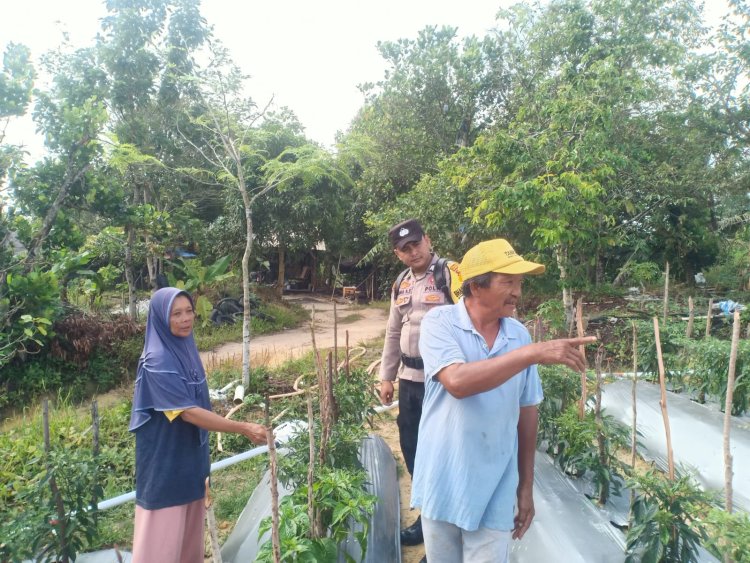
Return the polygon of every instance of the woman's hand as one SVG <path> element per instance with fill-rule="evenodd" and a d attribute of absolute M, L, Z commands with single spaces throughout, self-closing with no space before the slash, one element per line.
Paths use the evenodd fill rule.
<path fill-rule="evenodd" d="M 246 437 L 252 442 L 256 444 L 267 444 L 267 428 L 259 424 L 246 422 L 242 424 L 242 429 L 240 433 Z"/>

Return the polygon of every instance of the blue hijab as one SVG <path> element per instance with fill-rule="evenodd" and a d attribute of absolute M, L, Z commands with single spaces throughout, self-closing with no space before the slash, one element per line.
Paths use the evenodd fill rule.
<path fill-rule="evenodd" d="M 181 410 L 198 407 L 211 410 L 205 373 L 192 333 L 186 337 L 173 336 L 169 325 L 170 313 L 175 299 L 180 295 L 185 296 L 192 302 L 190 295 L 184 291 L 171 287 L 166 287 L 158 290 L 152 295 L 148 314 L 144 347 L 138 365 L 129 430 L 134 432 L 150 420 L 154 411 Z M 208 435 L 207 431 L 200 429 L 200 445 L 205 443 Z"/>

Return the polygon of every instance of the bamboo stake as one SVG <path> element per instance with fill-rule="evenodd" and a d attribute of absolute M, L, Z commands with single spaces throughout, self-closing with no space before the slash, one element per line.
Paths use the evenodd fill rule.
<path fill-rule="evenodd" d="M 587 393 L 586 368 L 584 367 L 580 374 L 581 376 L 581 396 L 579 404 L 579 420 L 583 420 L 585 415 L 585 405 Z M 583 318 L 582 312 L 583 306 L 582 298 L 579 298 L 577 303 L 576 312 L 576 320 L 578 335 L 578 337 L 584 337 Z M 585 348 L 582 344 L 579 348 L 585 362 Z"/>
<path fill-rule="evenodd" d="M 315 330 L 315 307 L 313 306 L 311 310 L 310 328 L 311 332 L 312 345 L 314 353 L 315 363 L 317 369 L 318 379 L 321 380 L 323 373 L 323 367 L 322 360 L 319 353 L 316 343 Z"/>
<path fill-rule="evenodd" d="M 328 393 L 326 388 L 328 380 L 324 372 L 321 371 L 319 377 L 319 384 L 318 388 L 320 409 L 320 420 L 321 424 L 320 441 L 318 452 L 318 461 L 321 468 L 326 464 L 327 452 L 328 439 L 330 428 L 328 423 L 329 419 L 330 406 L 327 401 Z M 316 537 L 323 537 L 323 518 L 322 511 L 316 509 L 315 514 L 315 520 L 311 525 L 316 529 Z"/>
<path fill-rule="evenodd" d="M 208 476 L 205 480 L 205 497 L 204 502 L 206 510 L 207 528 L 208 526 L 212 555 L 212 559 L 213 563 L 222 563 L 222 559 L 218 534 L 218 530 L 212 499 L 210 493 L 210 479 Z"/>
<path fill-rule="evenodd" d="M 663 324 L 666 325 L 668 309 L 669 282 L 669 263 L 667 260 L 665 270 L 665 281 L 663 301 Z"/>
<path fill-rule="evenodd" d="M 309 442 L 309 460 L 307 478 L 307 482 L 308 488 L 307 492 L 308 514 L 310 525 L 310 536 L 312 540 L 316 537 L 314 528 L 315 518 L 315 508 L 313 502 L 314 469 L 315 461 L 315 448 L 314 425 L 314 419 L 312 403 L 312 389 L 307 389 L 307 400 L 308 430 Z"/>
<path fill-rule="evenodd" d="M 725 510 L 730 513 L 733 512 L 733 487 L 732 483 L 733 475 L 733 459 L 731 454 L 730 445 L 731 416 L 735 383 L 736 361 L 738 349 L 740 330 L 740 312 L 736 310 L 734 312 L 733 327 L 728 374 L 725 404 L 724 421 L 723 442 L 725 473 Z"/>
<path fill-rule="evenodd" d="M 279 511 L 278 484 L 278 467 L 275 440 L 270 420 L 270 399 L 266 393 L 264 408 L 264 415 L 266 430 L 269 461 L 271 497 L 272 521 L 272 544 L 274 563 L 281 563 L 281 554 L 279 528 L 280 524 Z"/>
<path fill-rule="evenodd" d="M 708 303 L 707 318 L 705 332 L 705 337 L 706 339 L 710 337 L 711 328 L 712 320 L 713 298 L 710 298 Z"/>
<path fill-rule="evenodd" d="M 92 440 L 92 452 L 94 460 L 94 469 L 95 473 L 94 484 L 98 486 L 99 480 L 99 471 L 98 458 L 100 450 L 99 436 L 100 428 L 100 421 L 98 411 L 98 404 L 95 398 L 91 404 L 92 427 L 93 431 Z M 94 487 L 92 493 L 91 506 L 93 507 L 97 506 L 98 499 L 95 491 L 97 487 Z"/>
<path fill-rule="evenodd" d="M 602 395 L 601 391 L 602 385 L 602 365 L 604 353 L 604 348 L 601 344 L 597 350 L 595 357 L 596 384 L 595 389 L 595 418 L 597 430 L 597 441 L 599 457 L 599 462 L 602 467 L 609 467 L 603 426 L 604 425 L 601 413 Z M 598 502 L 600 506 L 606 504 L 609 494 L 609 481 L 603 483 L 599 495 Z"/>
<path fill-rule="evenodd" d="M 636 459 L 637 437 L 637 379 L 638 357 L 638 349 L 637 330 L 635 322 L 631 320 L 633 336 L 633 365 L 632 398 L 632 409 L 633 413 L 632 420 L 631 451 L 631 466 L 635 468 Z M 631 489 L 631 499 L 633 492 Z"/>
<path fill-rule="evenodd" d="M 654 325 L 655 341 L 658 363 L 660 381 L 661 395 L 660 404 L 664 423 L 666 438 L 666 442 L 668 461 L 668 473 L 670 480 L 674 480 L 675 476 L 674 469 L 674 463 L 671 439 L 671 434 L 667 406 L 666 386 L 665 379 L 665 373 L 660 338 L 659 324 L 658 319 L 654 316 L 653 321 Z"/>
<path fill-rule="evenodd" d="M 688 302 L 689 310 L 689 316 L 687 328 L 686 335 L 688 339 L 692 338 L 693 334 L 694 322 L 694 304 L 692 296 L 689 296 Z"/>
<path fill-rule="evenodd" d="M 636 464 L 637 440 L 637 379 L 638 357 L 638 349 L 637 330 L 635 322 L 631 321 L 633 336 L 633 365 L 632 398 L 632 409 L 633 413 L 632 417 L 631 440 L 631 466 L 634 471 Z M 629 503 L 631 515 L 635 498 L 635 491 L 633 487 L 630 490 L 630 503 Z"/>
<path fill-rule="evenodd" d="M 62 563 L 69 563 L 69 558 L 67 555 L 66 514 L 62 496 L 60 492 L 52 466 L 50 458 L 51 447 L 50 442 L 49 415 L 49 408 L 48 399 L 44 398 L 42 403 L 44 444 L 46 459 L 47 472 L 49 476 L 49 484 L 53 497 L 56 509 L 57 517 L 57 534 L 60 550 L 65 554 L 62 558 Z"/>
<path fill-rule="evenodd" d="M 338 372 L 338 369 L 334 369 L 333 356 L 329 351 L 328 358 L 328 379 L 327 383 L 328 403 L 330 406 L 330 415 L 331 419 L 330 422 L 331 428 L 338 421 L 338 406 L 334 394 L 334 373 Z"/>

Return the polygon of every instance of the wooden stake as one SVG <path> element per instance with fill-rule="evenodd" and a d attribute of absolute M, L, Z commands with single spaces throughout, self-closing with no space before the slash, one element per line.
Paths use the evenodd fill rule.
<path fill-rule="evenodd" d="M 740 312 L 736 310 L 734 312 L 732 337 L 725 403 L 723 441 L 725 476 L 725 510 L 730 513 L 733 512 L 733 487 L 732 483 L 733 475 L 733 462 L 730 447 L 731 416 L 735 383 L 736 361 L 738 349 L 740 330 Z"/>
<path fill-rule="evenodd" d="M 213 563 L 222 563 L 222 559 L 218 534 L 218 529 L 210 493 L 210 480 L 208 476 L 205 480 L 205 497 L 204 501 L 206 510 L 207 525 L 209 533 L 212 555 L 212 559 Z"/>
<path fill-rule="evenodd" d="M 313 306 L 311 310 L 311 315 L 310 324 L 312 345 L 314 353 L 315 364 L 317 369 L 318 377 L 319 381 L 323 376 L 324 370 L 322 360 L 319 353 L 316 343 L 315 330 L 315 307 Z"/>
<path fill-rule="evenodd" d="M 637 388 L 638 356 L 638 349 L 637 330 L 635 322 L 631 321 L 633 337 L 632 343 L 633 345 L 633 366 L 632 389 L 632 410 L 631 447 L 631 467 L 635 470 L 637 450 Z M 633 487 L 630 490 L 630 511 L 632 516 L 633 505 L 635 500 L 635 491 Z"/>
<path fill-rule="evenodd" d="M 579 420 L 583 420 L 585 415 L 585 405 L 587 394 L 587 390 L 586 369 L 585 366 L 581 373 L 581 396 L 579 404 Z M 583 307 L 583 303 L 582 298 L 579 298 L 577 302 L 576 311 L 576 321 L 579 338 L 584 336 L 583 319 L 582 311 Z M 585 348 L 582 344 L 579 349 L 585 360 Z"/>
<path fill-rule="evenodd" d="M 278 469 L 277 458 L 274 435 L 270 420 L 270 400 L 267 393 L 264 402 L 264 414 L 267 437 L 268 453 L 269 459 L 271 498 L 272 520 L 272 544 L 274 563 L 281 563 L 281 554 L 279 528 L 280 524 L 279 511 L 278 484 Z"/>
<path fill-rule="evenodd" d="M 654 316 L 653 321 L 654 325 L 655 341 L 658 363 L 660 381 L 661 395 L 660 403 L 665 430 L 668 461 L 668 473 L 670 480 L 674 480 L 675 476 L 674 469 L 674 463 L 671 439 L 671 434 L 667 406 L 667 402 L 665 374 L 660 338 L 659 324 L 658 319 Z"/>
<path fill-rule="evenodd" d="M 665 279 L 663 303 L 663 324 L 666 325 L 668 310 L 669 281 L 669 263 L 667 260 L 665 268 Z"/>
<path fill-rule="evenodd" d="M 705 337 L 706 339 L 710 337 L 712 321 L 713 299 L 714 298 L 710 298 L 708 303 L 707 318 L 705 332 Z"/>
<path fill-rule="evenodd" d="M 686 335 L 688 339 L 692 338 L 693 334 L 694 320 L 694 304 L 692 296 L 689 296 L 688 304 L 689 308 L 689 316 L 687 328 Z"/>

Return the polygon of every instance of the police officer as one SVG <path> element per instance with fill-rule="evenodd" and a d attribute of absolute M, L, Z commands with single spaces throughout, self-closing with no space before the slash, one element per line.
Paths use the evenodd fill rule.
<path fill-rule="evenodd" d="M 411 219 L 393 226 L 389 232 L 389 238 L 395 254 L 408 269 L 406 275 L 399 276 L 398 287 L 394 286 L 391 295 L 391 304 L 380 368 L 380 399 L 386 406 L 393 401 L 393 384 L 398 374 L 399 380 L 399 413 L 397 419 L 401 448 L 408 471 L 412 476 L 424 393 L 424 367 L 419 352 L 420 323 L 423 317 L 431 308 L 449 303 L 448 298 L 436 282 L 434 269 L 439 258 L 432 250 L 431 243 L 418 221 Z M 400 534 L 402 545 L 416 545 L 424 543 L 420 517 Z M 450 282 L 450 271 L 446 267 L 446 276 Z"/>

